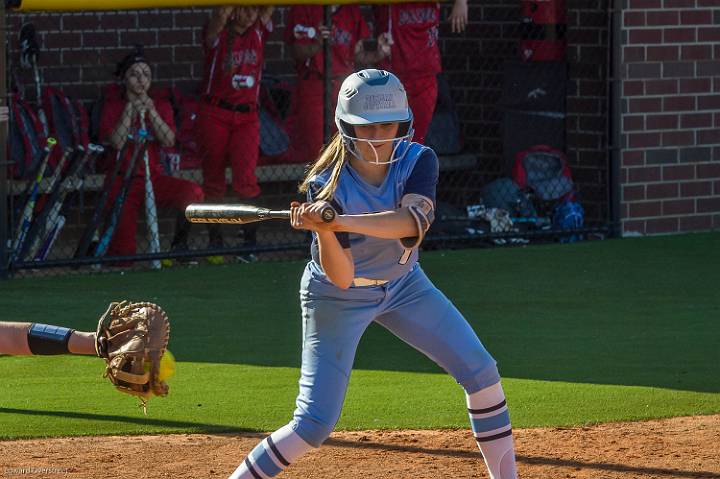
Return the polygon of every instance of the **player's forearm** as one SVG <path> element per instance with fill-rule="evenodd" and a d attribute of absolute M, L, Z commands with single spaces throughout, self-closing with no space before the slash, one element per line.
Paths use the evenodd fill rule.
<path fill-rule="evenodd" d="M 259 18 L 262 25 L 267 25 L 271 20 L 275 7 L 274 5 L 267 5 L 260 11 Z"/>
<path fill-rule="evenodd" d="M 131 122 L 133 110 L 132 104 L 128 101 L 120 119 L 116 125 L 109 138 L 110 143 L 116 150 L 120 150 L 127 140 L 131 127 Z"/>
<path fill-rule="evenodd" d="M 212 48 L 220 33 L 226 25 L 227 17 L 223 12 L 223 7 L 219 7 L 214 10 L 206 30 L 205 41 L 206 45 L 210 48 Z"/>
<path fill-rule="evenodd" d="M 33 355 L 28 342 L 28 334 L 32 323 L 24 322 L 4 322 L 0 324 L 0 354 L 17 355 Z M 95 333 L 78 331 L 73 331 L 70 336 L 67 344 L 69 353 L 76 354 L 95 355 Z"/>
<path fill-rule="evenodd" d="M 175 135 L 171 128 L 167 125 L 155 109 L 151 109 L 149 114 L 155 135 L 158 140 L 163 147 L 172 147 L 175 143 Z"/>
<path fill-rule="evenodd" d="M 95 349 L 95 339 L 96 335 L 92 332 L 74 331 L 71 335 L 68 344 L 68 350 L 70 354 L 92 355 L 96 355 L 97 353 Z"/>
<path fill-rule="evenodd" d="M 418 235 L 417 224 L 412 215 L 407 208 L 401 208 L 396 210 L 358 215 L 339 215 L 335 221 L 335 231 L 348 232 L 387 239 L 397 239 L 414 236 Z"/>
<path fill-rule="evenodd" d="M 343 289 L 348 288 L 352 283 L 354 276 L 354 264 L 349 252 L 343 249 L 334 232 L 328 231 L 317 231 L 320 261 L 323 270 L 330 281 L 337 286 Z"/>
<path fill-rule="evenodd" d="M 10 322 L 4 322 L 0 324 L 0 354 L 15 355 L 28 355 L 32 354 L 27 341 L 27 336 L 30 323 Z"/>

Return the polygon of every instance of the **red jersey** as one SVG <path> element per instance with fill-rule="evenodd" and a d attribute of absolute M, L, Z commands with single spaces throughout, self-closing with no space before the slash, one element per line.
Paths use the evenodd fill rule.
<path fill-rule="evenodd" d="M 362 15 L 358 5 L 341 5 L 332 15 L 332 28 L 330 37 L 332 57 L 332 77 L 344 77 L 355 71 L 355 47 L 358 42 L 370 36 L 370 30 Z M 311 44 L 316 43 L 319 34 L 318 25 L 324 24 L 324 13 L 322 5 L 293 5 L 289 11 L 285 35 L 286 44 Z M 324 70 L 324 56 L 322 48 L 316 55 L 302 62 L 297 62 L 296 67 L 299 78 L 322 77 Z"/>
<path fill-rule="evenodd" d="M 205 59 L 205 70 L 202 94 L 222 99 L 233 104 L 257 103 L 264 57 L 264 43 L 268 35 L 272 30 L 272 22 L 262 25 L 259 20 L 241 35 L 233 34 L 231 40 L 228 28 L 223 29 L 219 34 L 213 46 L 209 48 L 204 41 Z"/>
<path fill-rule="evenodd" d="M 99 130 L 99 136 L 103 141 L 108 140 L 120 120 L 127 102 L 124 98 L 107 98 L 103 105 Z M 160 145 L 158 141 L 152 139 L 147 146 L 150 168 L 153 176 L 163 174 L 163 169 L 160 163 Z M 176 131 L 172 107 L 167 100 L 159 99 L 153 101 L 156 110 L 162 119 L 175 134 Z M 126 170 L 129 166 L 130 159 L 134 150 L 134 146 L 131 140 L 128 140 L 128 145 L 125 149 L 122 171 Z M 134 176 L 144 176 L 143 158 L 139 157 L 136 162 Z M 140 127 L 139 118 L 135 114 L 130 133 L 135 134 Z M 146 126 L 150 136 L 155 136 L 148 114 L 146 112 Z"/>
<path fill-rule="evenodd" d="M 390 32 L 392 39 L 394 43 L 391 48 L 391 56 L 383 61 L 380 66 L 402 77 L 406 77 L 413 75 L 417 77 L 433 76 L 441 71 L 441 64 L 438 43 L 438 33 L 440 18 L 440 8 L 439 3 L 427 3 L 417 2 L 374 6 L 376 33 L 380 34 Z"/>

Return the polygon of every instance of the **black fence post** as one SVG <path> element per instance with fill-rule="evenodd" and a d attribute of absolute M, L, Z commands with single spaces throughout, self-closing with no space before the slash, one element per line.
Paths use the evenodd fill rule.
<path fill-rule="evenodd" d="M 331 129 L 331 122 L 334 118 L 334 111 L 331 110 L 331 101 L 333 89 L 332 84 L 332 62 L 331 58 L 332 50 L 332 10 L 330 5 L 323 6 L 324 25 L 330 29 L 331 33 L 330 37 L 323 42 L 323 56 L 324 101 L 323 132 L 324 144 L 328 143 L 330 139 Z"/>
<path fill-rule="evenodd" d="M 0 280 L 8 278 L 8 265 L 7 244 L 9 236 L 8 231 L 8 201 L 7 154 L 6 148 L 8 137 L 8 122 L 0 122 Z M 0 106 L 7 106 L 7 60 L 6 56 L 7 48 L 6 22 L 5 11 L 5 3 L 3 0 L 0 4 L 0 45 L 2 45 L 2 51 L 0 55 Z"/>
<path fill-rule="evenodd" d="M 622 24 L 623 0 L 613 0 L 610 4 L 608 14 L 608 36 L 610 44 L 608 50 L 608 127 L 608 167 L 607 184 L 608 204 L 609 208 L 608 215 L 610 235 L 614 237 L 622 237 L 621 197 L 622 199 L 621 171 L 623 146 L 622 141 L 622 81 L 623 77 L 622 50 Z"/>

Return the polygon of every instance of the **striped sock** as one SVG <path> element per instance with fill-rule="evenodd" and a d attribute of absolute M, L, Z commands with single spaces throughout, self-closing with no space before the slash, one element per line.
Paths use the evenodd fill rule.
<path fill-rule="evenodd" d="M 511 424 L 503 390 L 499 382 L 494 385 L 471 394 L 466 394 L 468 410 L 474 436 L 485 460 L 491 479 L 516 479 L 517 476 Z"/>
<path fill-rule="evenodd" d="M 307 443 L 295 433 L 290 425 L 286 425 L 273 433 L 258 444 L 228 479 L 265 479 L 274 477 L 313 447 Z"/>

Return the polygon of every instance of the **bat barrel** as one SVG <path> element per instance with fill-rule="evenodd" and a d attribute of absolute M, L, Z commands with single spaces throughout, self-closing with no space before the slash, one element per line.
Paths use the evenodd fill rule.
<path fill-rule="evenodd" d="M 235 224 L 243 224 L 272 219 L 290 219 L 290 210 L 272 210 L 265 208 L 241 204 L 190 204 L 185 211 L 185 215 L 188 221 L 195 223 L 212 223 Z M 335 211 L 329 207 L 322 212 L 323 221 L 330 222 L 335 218 Z"/>
<path fill-rule="evenodd" d="M 289 217 L 289 211 L 272 211 L 266 208 L 261 208 L 248 205 L 234 204 L 190 204 L 185 211 L 185 215 L 188 221 L 196 223 L 212 223 L 235 224 L 242 224 L 276 218 L 283 219 Z"/>

